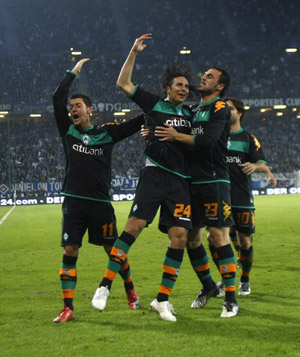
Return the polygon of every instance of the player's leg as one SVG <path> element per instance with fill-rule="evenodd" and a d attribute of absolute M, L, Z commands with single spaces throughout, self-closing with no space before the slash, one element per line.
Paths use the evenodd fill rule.
<path fill-rule="evenodd" d="M 210 218 L 216 219 L 218 211 L 215 207 L 218 206 L 214 203 L 212 204 L 209 202 L 214 202 L 215 194 L 215 185 L 203 184 L 205 185 L 192 185 L 191 190 L 192 211 L 193 229 L 188 238 L 187 248 L 191 263 L 197 275 L 203 286 L 191 306 L 193 308 L 203 308 L 210 297 L 218 297 L 224 296 L 224 292 L 222 289 L 222 282 L 216 284 L 211 276 L 208 255 L 202 243 L 202 240 L 204 228 L 199 229 L 206 226 L 209 222 Z"/>
<path fill-rule="evenodd" d="M 63 213 L 62 228 L 62 234 L 61 245 L 64 249 L 62 262 L 60 270 L 60 275 L 61 289 L 64 302 L 64 308 L 60 313 L 52 322 L 66 322 L 74 319 L 74 310 L 73 301 L 75 289 L 77 281 L 77 269 L 76 265 L 78 257 L 79 249 L 82 243 L 82 239 L 87 228 L 86 213 L 88 201 L 70 197 L 66 197 L 64 201 L 62 209 Z"/>
<path fill-rule="evenodd" d="M 210 237 L 214 244 L 219 270 L 221 274 L 225 292 L 225 300 L 221 317 L 232 317 L 238 314 L 239 308 L 235 296 L 235 287 L 236 263 L 229 236 L 230 227 L 234 225 L 231 206 L 230 189 L 229 183 L 221 182 L 204 185 L 205 192 L 204 203 L 205 209 L 204 222 L 208 229 Z"/>
<path fill-rule="evenodd" d="M 188 237 L 187 249 L 191 263 L 203 286 L 204 290 L 209 291 L 213 289 L 216 285 L 211 277 L 209 266 L 209 259 L 205 249 L 202 244 L 202 240 L 205 226 L 210 223 L 208 219 L 211 217 L 216 219 L 218 210 L 216 209 L 208 209 L 211 207 L 216 207 L 215 203 L 212 204 L 209 202 L 214 201 L 214 186 L 205 184 L 207 185 L 192 185 L 191 190 L 192 214 L 192 220 L 193 228 Z"/>
<path fill-rule="evenodd" d="M 250 273 L 252 268 L 254 251 L 253 249 L 252 242 L 252 237 L 251 235 L 239 232 L 240 246 L 240 253 L 239 255 L 241 263 L 242 270 L 241 273 L 241 278 L 239 286 L 239 290 L 238 294 L 241 295 L 248 295 L 251 293 L 250 284 Z"/>
<path fill-rule="evenodd" d="M 133 287 L 131 280 L 131 275 L 129 267 L 127 255 L 132 245 L 145 226 L 147 225 L 147 221 L 136 217 L 130 217 L 126 224 L 125 229 L 118 239 L 115 221 L 115 218 L 112 206 L 110 205 L 111 214 L 110 219 L 114 219 L 113 224 L 114 229 L 105 229 L 106 234 L 103 234 L 103 241 L 108 243 L 110 246 L 113 242 L 113 245 L 110 251 L 108 264 L 103 278 L 96 291 L 92 300 L 92 306 L 101 311 L 106 307 L 107 300 L 109 296 L 113 281 L 123 265 L 124 269 L 122 273 L 125 279 L 129 279 L 127 282 L 129 287 Z M 107 235 L 110 230 L 113 235 L 113 241 L 110 239 L 110 245 Z M 130 296 L 132 301 L 136 294 L 131 294 L 134 292 L 131 288 Z M 111 228 L 111 223 L 107 226 Z M 125 270 L 127 270 L 128 276 L 126 274 Z M 112 222 L 111 220 L 106 221 L 108 222 Z M 103 226 L 104 228 L 107 224 Z"/>
<path fill-rule="evenodd" d="M 240 244 L 238 232 L 243 215 L 243 210 L 240 210 L 242 209 L 236 207 L 232 207 L 232 213 L 235 224 L 233 227 L 230 227 L 230 238 L 233 245 L 238 254 L 237 264 L 237 268 L 241 268 L 241 264 L 239 256 L 240 250 Z"/>
<path fill-rule="evenodd" d="M 169 321 L 176 321 L 176 317 L 171 313 L 175 313 L 173 306 L 169 302 L 169 297 L 173 289 L 180 271 L 181 264 L 182 264 L 185 246 L 186 246 L 188 230 L 182 227 L 171 227 L 168 231 L 169 238 L 170 240 L 170 244 L 163 262 L 163 274 L 158 294 L 156 298 L 152 301 L 150 305 L 151 309 L 160 313 L 160 317 L 164 320 Z"/>
<path fill-rule="evenodd" d="M 214 289 L 216 285 L 211 277 L 209 265 L 209 260 L 205 249 L 202 243 L 202 239 L 204 230 L 203 217 L 205 213 L 202 200 L 203 194 L 203 187 L 200 185 L 192 185 L 191 190 L 192 223 L 192 230 L 189 232 L 188 237 L 187 246 L 186 246 L 190 261 L 193 268 L 198 277 L 202 284 L 204 291 L 210 291 Z M 196 300 L 192 303 L 192 307 L 196 307 L 197 303 L 196 304 L 197 297 Z"/>
<path fill-rule="evenodd" d="M 133 310 L 136 309 L 140 308 L 140 301 L 135 289 L 132 279 L 132 276 L 129 262 L 128 258 L 126 258 L 120 268 L 119 273 L 119 274 L 123 280 L 124 284 L 125 291 L 127 296 L 129 308 Z M 106 245 L 104 245 L 104 248 L 108 256 L 110 257 L 112 246 Z"/>
<path fill-rule="evenodd" d="M 163 232 L 168 234 L 170 242 L 163 264 L 163 274 L 158 294 L 156 298 L 151 302 L 150 306 L 152 310 L 159 312 L 161 319 L 169 321 L 176 321 L 176 317 L 172 313 L 176 313 L 168 300 L 171 292 L 176 282 L 182 262 L 187 240 L 188 231 L 191 230 L 191 211 L 189 186 L 186 180 L 178 176 L 166 172 L 162 174 L 161 183 L 162 188 L 161 198 L 163 198 L 161 205 L 159 225 L 159 229 Z"/>
<path fill-rule="evenodd" d="M 60 270 L 61 289 L 64 302 L 64 307 L 59 314 L 52 322 L 66 322 L 74 319 L 74 313 L 73 300 L 77 279 L 77 271 L 76 264 L 78 256 L 78 246 L 67 246 L 64 248 L 63 259 Z"/>
<path fill-rule="evenodd" d="M 212 259 L 214 263 L 218 270 L 219 272 L 219 258 L 216 249 L 214 245 L 213 239 L 209 232 L 208 233 L 207 235 L 208 245 Z"/>
<path fill-rule="evenodd" d="M 126 262 L 128 253 L 132 245 L 143 229 L 147 223 L 146 221 L 135 217 L 130 217 L 127 222 L 124 230 L 120 236 L 115 242 L 112 248 L 110 253 L 108 265 L 102 281 L 99 286 L 105 286 L 110 291 L 113 282 L 117 274 L 121 268 Z"/>
<path fill-rule="evenodd" d="M 236 229 L 233 227 L 231 227 L 230 230 L 230 239 L 237 253 L 238 252 L 239 254 L 240 247 L 240 243 L 238 235 Z"/>
<path fill-rule="evenodd" d="M 239 257 L 242 269 L 241 274 L 241 280 L 239 286 L 239 295 L 248 295 L 251 293 L 250 286 L 250 282 L 249 278 L 252 267 L 254 250 L 252 244 L 252 236 L 255 232 L 255 210 L 251 208 L 247 209 L 247 208 L 240 209 L 235 208 L 234 211 L 235 212 L 234 217 L 236 228 L 238 235 L 240 243 L 240 248 Z"/>
<path fill-rule="evenodd" d="M 134 217 L 130 217 L 127 222 L 125 229 L 118 239 L 115 242 L 111 250 L 107 267 L 103 278 L 99 286 L 94 295 L 92 302 L 93 307 L 101 311 L 105 309 L 108 297 L 114 280 L 117 274 L 121 268 L 126 262 L 128 253 L 135 240 L 146 225 L 147 221 Z"/>
<path fill-rule="evenodd" d="M 85 209 L 86 204 L 85 200 L 80 200 L 80 205 L 78 205 L 78 200 L 73 198 L 66 197 L 63 204 L 62 238 L 61 244 L 64 248 L 63 257 L 60 272 L 61 289 L 64 302 L 64 307 L 60 314 L 52 321 L 57 322 L 65 322 L 74 319 L 74 312 L 73 301 L 75 289 L 77 281 L 77 269 L 76 265 L 80 246 L 81 248 L 82 238 L 86 230 Z"/>
<path fill-rule="evenodd" d="M 64 303 L 64 308 L 60 312 L 58 316 L 52 322 L 60 323 L 70 321 L 74 319 L 74 313 L 73 300 L 77 279 L 77 271 L 76 264 L 78 256 L 79 246 L 67 246 L 64 248 L 63 259 L 60 270 L 60 275 L 61 287 L 62 295 Z"/>
<path fill-rule="evenodd" d="M 77 272 L 76 263 L 78 258 L 79 250 L 79 246 L 66 246 L 64 249 L 63 260 L 62 265 L 60 271 L 60 277 L 61 283 L 62 293 L 64 300 L 64 305 L 69 306 L 71 310 L 74 310 L 73 305 L 73 300 L 77 279 Z"/>
<path fill-rule="evenodd" d="M 225 294 L 225 301 L 223 307 L 223 311 L 220 317 L 231 317 L 235 316 L 239 312 L 239 308 L 235 296 L 235 292 L 236 264 L 233 250 L 230 243 L 229 232 L 229 227 L 224 227 L 220 228 L 214 227 L 209 227 L 208 229 L 216 250 L 218 257 L 219 272 L 220 272 L 224 286 Z"/>
<path fill-rule="evenodd" d="M 143 171 L 139 181 L 134 202 L 133 202 L 129 216 L 124 230 L 112 248 L 107 268 L 99 287 L 103 292 L 103 298 L 101 302 L 98 306 L 92 305 L 101 311 L 105 308 L 108 297 L 111 289 L 112 283 L 121 267 L 127 259 L 127 255 L 133 243 L 145 227 L 153 221 L 161 201 L 163 189 L 160 184 L 161 180 L 161 169 L 154 167 L 146 167 Z"/>
<path fill-rule="evenodd" d="M 216 284 L 211 276 L 209 264 L 209 259 L 206 251 L 202 243 L 202 239 L 204 228 L 194 227 L 190 233 L 188 237 L 187 250 L 192 266 L 194 270 L 202 284 L 203 288 L 199 292 L 195 299 L 191 305 L 191 308 L 203 308 L 206 304 L 209 298 L 223 296 L 223 293 L 221 289 L 222 285 L 221 283 Z"/>

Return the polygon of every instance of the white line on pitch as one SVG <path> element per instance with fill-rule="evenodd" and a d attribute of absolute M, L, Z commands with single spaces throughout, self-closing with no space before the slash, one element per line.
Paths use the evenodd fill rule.
<path fill-rule="evenodd" d="M 3 223 L 13 210 L 16 206 L 13 206 L 7 213 L 0 221 L 0 225 Z"/>

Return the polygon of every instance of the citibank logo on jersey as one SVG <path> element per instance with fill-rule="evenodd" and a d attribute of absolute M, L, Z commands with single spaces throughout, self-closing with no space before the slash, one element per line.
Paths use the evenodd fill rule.
<path fill-rule="evenodd" d="M 182 118 L 177 117 L 173 117 L 170 119 L 166 120 L 166 124 L 168 124 L 175 127 L 191 127 L 191 123 L 187 120 Z"/>
<path fill-rule="evenodd" d="M 204 134 L 204 128 L 200 126 L 198 127 L 192 128 L 191 133 L 193 135 L 197 135 Z"/>
<path fill-rule="evenodd" d="M 239 164 L 243 163 L 241 161 L 241 157 L 237 156 L 226 156 L 226 163 L 232 163 Z"/>
<path fill-rule="evenodd" d="M 76 151 L 84 154 L 96 156 L 100 156 L 104 155 L 104 150 L 100 148 L 95 148 L 97 149 L 91 148 L 87 148 L 89 147 L 84 146 L 81 144 L 73 144 L 72 148 Z"/>

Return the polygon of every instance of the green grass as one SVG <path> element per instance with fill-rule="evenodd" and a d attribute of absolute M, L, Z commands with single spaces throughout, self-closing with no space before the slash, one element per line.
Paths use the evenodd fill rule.
<path fill-rule="evenodd" d="M 16 207 L 0 228 L 1 249 L 0 264 L 1 274 L 0 307 L 0 352 L 1 356 L 151 356 L 300 356 L 300 285 L 299 281 L 300 259 L 299 233 L 300 229 L 299 210 L 300 196 L 296 195 L 256 197 L 257 232 L 254 239 L 255 259 L 251 277 L 252 295 L 237 298 L 241 309 L 239 316 L 231 319 L 221 319 L 222 299 L 211 299 L 203 310 L 191 310 L 190 305 L 201 287 L 185 254 L 181 272 L 170 299 L 177 312 L 177 323 L 161 321 L 158 314 L 150 312 L 148 307 L 158 290 L 162 273 L 161 267 L 168 243 L 168 237 L 157 230 L 157 221 L 144 231 L 132 248 L 129 255 L 135 284 L 142 303 L 142 309 L 134 311 L 129 310 L 121 279 L 116 279 L 105 311 L 100 313 L 91 308 L 91 299 L 106 268 L 107 258 L 102 248 L 89 245 L 85 236 L 78 262 L 78 281 L 75 296 L 75 320 L 69 323 L 58 325 L 51 322 L 62 307 L 60 291 L 59 272 L 62 256 L 60 240 L 61 205 L 48 206 Z M 130 206 L 129 202 L 115 203 L 119 232 L 123 229 Z M 219 280 L 219 275 L 212 263 L 211 268 L 214 279 Z M 0 219 L 10 210 L 0 206 Z"/>

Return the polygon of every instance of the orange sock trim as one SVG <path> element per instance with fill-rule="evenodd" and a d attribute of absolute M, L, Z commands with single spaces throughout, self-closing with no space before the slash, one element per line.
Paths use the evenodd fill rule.
<path fill-rule="evenodd" d="M 125 284 L 126 283 L 130 283 L 132 281 L 132 277 L 131 276 L 127 279 L 123 280 Z"/>
<path fill-rule="evenodd" d="M 106 278 L 113 281 L 117 274 L 118 273 L 116 273 L 109 269 L 106 269 L 104 276 L 104 278 Z"/>
<path fill-rule="evenodd" d="M 69 298 L 73 298 L 74 296 L 74 290 L 72 289 L 73 290 L 69 289 L 68 290 L 66 289 L 64 290 L 62 290 L 62 295 L 64 299 Z"/>
<path fill-rule="evenodd" d="M 195 267 L 195 271 L 197 272 L 201 272 L 209 269 L 209 263 L 207 263 L 207 264 Z"/>
<path fill-rule="evenodd" d="M 223 272 L 224 273 L 236 272 L 236 264 L 224 264 L 220 266 L 219 269 L 222 275 Z"/>
<path fill-rule="evenodd" d="M 71 269 L 65 268 L 61 268 L 60 271 L 60 275 L 63 275 L 72 277 L 76 277 L 77 273 L 77 269 Z"/>
<path fill-rule="evenodd" d="M 127 257 L 127 254 L 121 249 L 113 246 L 111 250 L 110 255 L 113 256 L 118 257 L 119 260 L 124 262 Z"/>
<path fill-rule="evenodd" d="M 178 274 L 178 268 L 171 267 L 166 265 L 163 265 L 163 272 L 166 273 L 177 276 Z"/>
<path fill-rule="evenodd" d="M 129 262 L 128 259 L 124 265 L 123 264 L 120 270 L 121 271 L 126 271 L 124 270 L 128 269 L 129 265 Z"/>
<path fill-rule="evenodd" d="M 170 295 L 170 294 L 172 290 L 171 288 L 168 288 L 164 286 L 160 286 L 159 293 L 166 294 L 166 295 Z"/>

